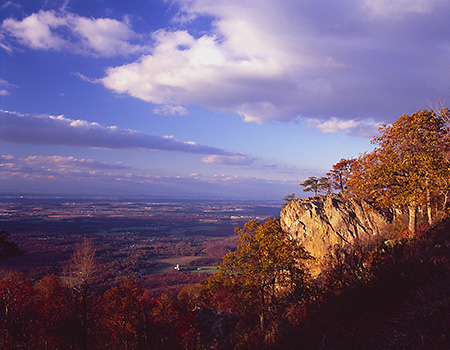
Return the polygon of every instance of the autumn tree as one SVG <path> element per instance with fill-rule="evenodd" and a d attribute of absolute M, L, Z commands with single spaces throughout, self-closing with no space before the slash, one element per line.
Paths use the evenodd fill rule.
<path fill-rule="evenodd" d="M 329 182 L 332 189 L 337 190 L 343 193 L 347 188 L 346 184 L 352 172 L 352 169 L 357 159 L 352 158 L 348 159 L 342 158 L 339 162 L 335 164 L 330 172 L 326 174 Z"/>
<path fill-rule="evenodd" d="M 125 350 L 149 348 L 149 340 L 148 313 L 145 308 L 144 295 L 144 291 L 140 286 L 133 282 L 126 280 L 116 287 L 113 287 L 106 291 L 102 298 L 102 329 L 104 333 L 104 339 L 103 344 L 108 346 L 111 349 L 121 349 Z"/>
<path fill-rule="evenodd" d="M 439 145 L 444 155 L 445 161 L 450 164 L 450 109 L 441 107 L 439 110 L 439 116 L 443 123 L 443 136 L 440 141 Z M 449 204 L 450 182 L 449 178 L 444 179 L 444 181 L 440 191 L 439 196 L 440 196 L 439 201 L 441 205 L 441 212 L 445 212 Z"/>
<path fill-rule="evenodd" d="M 258 313 L 261 332 L 265 330 L 267 320 L 274 314 L 281 305 L 282 300 L 286 301 L 293 296 L 300 297 L 306 286 L 307 273 L 303 263 L 309 256 L 299 244 L 282 231 L 279 220 L 275 219 L 268 219 L 264 222 L 251 220 L 245 224 L 243 228 L 235 228 L 239 236 L 238 240 L 240 244 L 236 251 L 227 253 L 218 269 L 218 275 L 221 279 L 235 295 L 243 307 L 247 307 L 250 313 Z"/>
<path fill-rule="evenodd" d="M 155 301 L 151 311 L 151 315 L 153 323 L 155 338 L 161 349 L 178 349 L 180 342 L 179 335 L 178 322 L 180 318 L 180 312 L 175 299 L 167 294 L 163 294 L 158 298 Z"/>
<path fill-rule="evenodd" d="M 36 303 L 37 312 L 39 317 L 35 325 L 39 343 L 42 349 L 48 350 L 69 349 L 76 341 L 76 335 L 73 331 L 74 320 L 73 304 L 71 301 L 68 291 L 59 278 L 53 275 L 45 276 L 35 284 L 36 296 Z"/>
<path fill-rule="evenodd" d="M 11 273 L 0 281 L 0 349 L 28 349 L 32 347 L 34 336 L 34 325 L 38 317 L 35 306 L 35 291 L 31 280 L 24 275 L 19 273 Z"/>
<path fill-rule="evenodd" d="M 450 175 L 449 163 L 446 157 L 442 142 L 448 135 L 445 126 L 445 121 L 441 114 L 437 114 L 432 111 L 423 110 L 413 114 L 402 116 L 390 126 L 383 125 L 380 129 L 381 136 L 374 138 L 372 142 L 377 146 L 372 152 L 361 155 L 352 168 L 353 172 L 348 182 L 349 191 L 355 195 L 363 198 L 373 200 L 383 207 L 407 208 L 409 215 L 409 232 L 414 235 L 416 228 L 416 216 L 419 208 L 424 208 L 429 222 L 432 223 L 432 206 L 440 195 L 448 192 Z"/>
<path fill-rule="evenodd" d="M 94 302 L 95 294 L 93 286 L 97 278 L 98 270 L 95 255 L 95 249 L 92 242 L 85 237 L 82 242 L 77 245 L 70 261 L 66 269 L 65 277 L 65 281 L 72 291 L 78 306 L 80 325 L 80 338 L 83 350 L 89 349 L 89 333 L 92 323 L 91 314 Z"/>

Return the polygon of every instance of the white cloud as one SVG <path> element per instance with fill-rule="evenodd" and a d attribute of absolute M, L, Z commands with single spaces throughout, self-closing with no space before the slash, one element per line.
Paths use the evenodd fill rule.
<path fill-rule="evenodd" d="M 186 115 L 190 106 L 198 106 L 223 112 L 239 114 L 245 121 L 260 123 L 273 120 L 290 121 L 299 118 L 323 119 L 333 115 L 340 120 L 371 120 L 390 121 L 405 113 L 411 113 L 425 107 L 428 100 L 448 100 L 450 75 L 450 36 L 443 34 L 450 31 L 450 2 L 439 0 L 351 0 L 345 1 L 241 0 L 166 0 L 171 6 L 171 11 L 178 10 L 170 27 L 162 28 L 152 33 L 137 34 L 132 28 L 129 19 L 88 18 L 66 11 L 40 11 L 20 20 L 9 18 L 3 21 L 0 32 L 0 46 L 11 53 L 17 41 L 30 48 L 42 50 L 68 50 L 80 54 L 96 56 L 126 55 L 136 53 L 142 55 L 136 61 L 107 68 L 105 75 L 98 79 L 88 78 L 80 73 L 76 73 L 80 78 L 95 83 L 99 82 L 116 93 L 129 95 L 157 105 L 153 112 L 165 115 L 175 114 Z M 197 23 L 203 23 L 200 31 Z"/>
<path fill-rule="evenodd" d="M 352 129 L 360 125 L 360 122 L 353 120 L 339 120 L 336 118 L 332 118 L 328 120 L 308 119 L 307 122 L 307 126 L 313 126 L 319 129 L 325 133 L 335 133 L 343 130 L 347 130 Z"/>
<path fill-rule="evenodd" d="M 201 161 L 205 163 L 217 164 L 236 165 L 247 165 L 251 164 L 256 160 L 254 159 L 244 155 L 233 155 L 229 156 L 219 155 L 210 155 L 205 157 L 201 160 Z"/>
<path fill-rule="evenodd" d="M 101 80 L 93 78 L 88 77 L 78 72 L 73 72 L 71 73 L 74 77 L 75 76 L 84 81 L 95 84 L 96 83 L 101 83 Z"/>
<path fill-rule="evenodd" d="M 5 19 L 1 25 L 3 37 L 16 38 L 22 45 L 39 50 L 53 50 L 58 51 L 65 50 L 85 55 L 102 56 L 128 55 L 133 53 L 145 51 L 145 47 L 131 43 L 139 40 L 139 36 L 130 28 L 128 22 L 107 18 L 87 18 L 66 12 L 44 11 L 39 11 L 19 21 L 12 18 Z M 2 45 L 8 48 L 12 47 L 4 43 L 4 38 Z"/>
<path fill-rule="evenodd" d="M 357 120 L 340 120 L 334 117 L 324 120 L 311 118 L 307 119 L 306 123 L 308 127 L 313 127 L 318 129 L 324 133 L 336 133 L 344 131 L 353 136 L 372 137 L 377 134 L 377 130 L 382 124 L 371 121 L 363 120 L 365 121 Z"/>
<path fill-rule="evenodd" d="M 127 193 L 159 195 L 195 195 L 198 199 L 198 195 L 242 198 L 246 197 L 255 198 L 259 197 L 280 199 L 286 193 L 292 192 L 291 187 L 297 187 L 297 181 L 276 181 L 259 178 L 232 176 L 223 174 L 205 175 L 197 173 L 184 176 L 180 175 L 176 176 L 140 173 L 136 168 L 131 171 L 120 163 L 111 163 L 73 157 L 51 156 L 44 156 L 38 155 L 26 157 L 18 157 L 11 155 L 0 156 L 0 183 L 4 188 L 22 193 L 29 191 L 36 193 L 73 193 L 84 194 Z"/>
<path fill-rule="evenodd" d="M 11 18 L 5 19 L 2 24 L 1 28 L 11 35 L 17 38 L 21 43 L 34 49 L 50 49 L 59 50 L 67 45 L 66 44 L 65 40 L 52 32 L 52 28 L 57 28 L 64 25 L 64 19 L 60 17 L 56 17 L 53 12 L 41 12 L 30 15 L 21 21 L 17 21 Z"/>
<path fill-rule="evenodd" d="M 0 78 L 0 96 L 6 96 L 10 94 L 10 91 L 8 91 L 12 88 L 18 88 L 16 85 L 12 84 L 5 80 Z"/>
<path fill-rule="evenodd" d="M 204 154 L 233 155 L 225 150 L 217 148 L 201 145 L 191 141 L 184 142 L 168 137 L 145 134 L 135 130 L 121 129 L 115 126 L 104 126 L 96 122 L 91 122 L 80 119 L 74 120 L 61 115 L 60 116 L 42 115 L 36 116 L 0 110 L 0 119 L 1 123 L 0 134 L 0 142 L 48 145 L 65 145 L 82 147 L 120 149 L 137 148 L 152 150 L 171 151 Z"/>
<path fill-rule="evenodd" d="M 412 112 L 423 107 L 428 99 L 445 99 L 448 95 L 449 73 L 444 73 L 448 79 L 442 79 L 442 72 L 450 72 L 450 57 L 446 48 L 450 43 L 450 37 L 441 34 L 450 31 L 450 5 L 441 1 L 407 0 L 351 0 L 343 2 L 315 1 L 286 1 L 193 0 L 170 2 L 180 7 L 175 23 L 180 28 L 159 30 L 153 34 L 154 43 L 150 54 L 145 55 L 135 62 L 109 68 L 102 80 L 104 86 L 120 94 L 127 94 L 155 104 L 177 106 L 199 105 L 206 108 L 239 114 L 247 121 L 260 123 L 271 120 L 291 121 L 298 117 L 317 118 L 334 115 L 340 119 L 359 120 L 366 119 L 391 120 L 406 112 Z M 198 19 L 209 20 L 212 30 L 199 35 L 195 25 Z"/>
<path fill-rule="evenodd" d="M 163 106 L 154 109 L 153 111 L 155 114 L 166 115 L 184 115 L 188 114 L 188 109 L 182 106 L 167 105 L 163 105 Z"/>
<path fill-rule="evenodd" d="M 103 169 L 101 170 L 110 169 L 128 169 L 120 162 L 113 163 L 107 162 L 99 162 L 92 159 L 82 158 L 78 158 L 71 156 L 45 156 L 39 155 L 24 157 L 23 158 L 10 155 L 0 155 L 0 161 L 4 164 L 15 164 L 16 168 L 27 166 L 37 166 L 41 169 L 71 168 L 76 169 L 87 169 L 96 170 Z"/>

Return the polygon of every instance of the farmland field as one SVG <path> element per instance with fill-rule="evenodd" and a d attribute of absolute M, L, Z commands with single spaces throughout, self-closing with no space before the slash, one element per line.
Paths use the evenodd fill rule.
<path fill-rule="evenodd" d="M 1 270 L 23 272 L 32 278 L 39 278 L 46 274 L 61 274 L 71 257 L 76 245 L 84 239 L 91 240 L 95 247 L 97 261 L 106 280 L 113 284 L 126 278 L 130 279 L 151 280 L 151 284 L 157 286 L 157 277 L 169 274 L 176 284 L 176 272 L 184 280 L 194 273 L 206 275 L 212 273 L 225 254 L 236 247 L 233 229 L 251 219 L 262 220 L 268 217 L 278 216 L 281 208 L 281 203 L 262 202 L 181 200 L 146 198 L 72 198 L 64 197 L 56 198 L 4 196 L 0 198 L 0 228 L 11 234 L 11 238 L 25 253 L 23 257 L 11 258 L 2 262 Z M 178 263 L 180 270 L 173 269 Z"/>

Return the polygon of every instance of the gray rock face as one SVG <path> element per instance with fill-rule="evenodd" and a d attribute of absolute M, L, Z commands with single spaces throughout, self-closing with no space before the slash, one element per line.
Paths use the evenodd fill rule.
<path fill-rule="evenodd" d="M 385 233 L 390 223 L 390 217 L 375 209 L 368 202 L 358 202 L 352 199 L 346 199 L 342 196 L 337 194 L 332 194 L 325 196 L 319 196 L 301 199 L 295 199 L 289 203 L 282 209 L 280 219 L 283 230 L 299 241 L 311 255 L 319 259 L 328 253 L 330 247 L 337 245 L 353 244 L 357 241 L 362 242 L 367 242 Z"/>

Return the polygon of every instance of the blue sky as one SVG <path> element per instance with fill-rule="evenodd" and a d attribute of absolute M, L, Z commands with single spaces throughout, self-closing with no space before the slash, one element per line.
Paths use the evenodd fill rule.
<path fill-rule="evenodd" d="M 372 149 L 370 142 L 381 123 L 391 123 L 401 115 L 444 103 L 450 99 L 450 2 L 443 0 L 352 0 L 343 1 L 249 0 L 138 0 L 134 1 L 78 0 L 0 1 L 0 192 L 63 194 L 70 193 L 163 195 L 200 197 L 281 199 L 287 194 L 305 195 L 298 184 L 309 176 L 322 176 L 342 158 L 356 157 L 361 153 Z"/>

